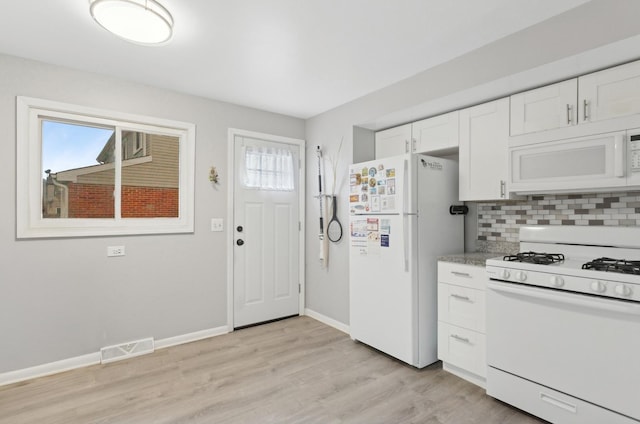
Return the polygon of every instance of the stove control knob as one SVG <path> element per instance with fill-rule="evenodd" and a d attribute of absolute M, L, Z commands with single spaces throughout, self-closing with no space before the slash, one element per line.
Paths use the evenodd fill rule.
<path fill-rule="evenodd" d="M 509 279 L 510 275 L 510 274 L 509 270 L 505 269 L 502 269 L 499 274 L 499 277 L 502 279 Z"/>
<path fill-rule="evenodd" d="M 599 293 L 602 293 L 606 291 L 606 284 L 600 281 L 596 281 L 598 280 L 591 282 L 591 287 L 592 291 Z"/>
<path fill-rule="evenodd" d="M 625 285 L 621 284 L 620 284 L 615 287 L 615 293 L 621 296 L 628 297 L 632 294 L 632 292 L 630 288 Z"/>
<path fill-rule="evenodd" d="M 523 282 L 527 279 L 527 275 L 525 272 L 521 271 L 517 271 L 515 274 L 515 279 L 517 279 L 519 281 Z"/>
<path fill-rule="evenodd" d="M 562 287 L 564 284 L 564 280 L 561 276 L 553 275 L 555 276 L 551 276 L 550 282 L 552 286 L 557 287 Z"/>

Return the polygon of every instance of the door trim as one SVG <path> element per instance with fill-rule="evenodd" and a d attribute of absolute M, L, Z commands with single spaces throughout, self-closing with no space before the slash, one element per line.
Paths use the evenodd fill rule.
<path fill-rule="evenodd" d="M 234 156 L 235 148 L 234 141 L 236 136 L 251 137 L 268 141 L 284 143 L 298 146 L 300 150 L 299 158 L 300 162 L 299 171 L 299 185 L 298 190 L 299 200 L 298 204 L 300 225 L 299 232 L 299 282 L 300 286 L 298 311 L 300 315 L 304 315 L 305 307 L 305 212 L 305 202 L 306 172 L 305 168 L 306 150 L 306 144 L 305 140 L 298 139 L 238 129 L 228 128 L 228 144 L 227 149 L 228 153 L 227 164 L 229 185 L 227 190 L 227 235 L 226 240 L 228 252 L 227 259 L 227 325 L 230 332 L 234 330 L 234 253 L 233 245 L 234 235 L 233 223 L 235 198 L 235 163 Z"/>

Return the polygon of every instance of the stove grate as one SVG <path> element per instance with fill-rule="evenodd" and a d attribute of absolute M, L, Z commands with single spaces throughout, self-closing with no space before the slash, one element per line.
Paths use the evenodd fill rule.
<path fill-rule="evenodd" d="M 630 261 L 622 259 L 615 259 L 603 257 L 588 262 L 582 265 L 582 269 L 588 269 L 600 271 L 613 272 L 628 274 L 640 275 L 640 261 Z"/>
<path fill-rule="evenodd" d="M 565 259 L 563 254 L 556 254 L 542 253 L 530 251 L 528 252 L 521 252 L 514 255 L 508 255 L 503 257 L 503 261 L 513 261 L 530 263 L 546 265 L 561 262 Z"/>

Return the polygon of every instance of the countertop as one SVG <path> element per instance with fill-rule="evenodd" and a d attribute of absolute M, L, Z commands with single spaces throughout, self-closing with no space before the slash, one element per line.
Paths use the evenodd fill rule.
<path fill-rule="evenodd" d="M 471 265 L 475 266 L 484 267 L 487 259 L 506 256 L 504 253 L 488 252 L 468 252 L 466 253 L 454 254 L 439 256 L 438 261 L 457 263 Z"/>

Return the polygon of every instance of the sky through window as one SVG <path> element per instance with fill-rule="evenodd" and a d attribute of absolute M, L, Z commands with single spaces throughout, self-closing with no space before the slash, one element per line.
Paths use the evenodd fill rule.
<path fill-rule="evenodd" d="M 46 120 L 42 120 L 42 163 L 43 178 L 47 177 L 43 172 L 50 169 L 52 173 L 99 164 L 96 159 L 108 140 L 113 135 L 114 130 Z"/>

